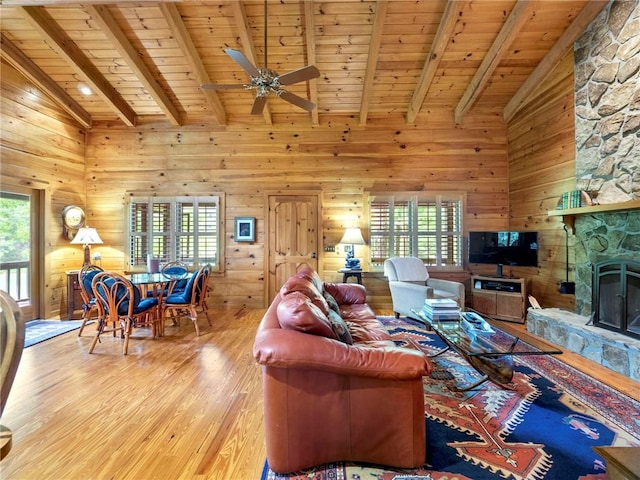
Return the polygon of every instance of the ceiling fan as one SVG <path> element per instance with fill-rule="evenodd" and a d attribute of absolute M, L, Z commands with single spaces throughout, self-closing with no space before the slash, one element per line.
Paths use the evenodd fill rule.
<path fill-rule="evenodd" d="M 214 90 L 241 89 L 255 90 L 255 97 L 251 112 L 254 116 L 261 114 L 267 102 L 267 98 L 271 93 L 307 111 L 313 110 L 316 105 L 312 102 L 288 91 L 282 87 L 320 77 L 320 72 L 315 66 L 311 65 L 280 75 L 267 67 L 267 0 L 264 1 L 264 67 L 260 68 L 254 66 L 242 52 L 232 49 L 224 49 L 226 53 L 247 72 L 250 78 L 250 84 L 205 84 L 200 87 Z"/>

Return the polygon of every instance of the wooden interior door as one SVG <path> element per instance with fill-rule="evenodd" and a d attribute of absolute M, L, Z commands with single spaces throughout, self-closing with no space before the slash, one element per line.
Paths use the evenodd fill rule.
<path fill-rule="evenodd" d="M 318 195 L 279 195 L 269 195 L 268 230 L 268 282 L 267 286 L 268 302 L 271 302 L 285 281 L 305 264 L 318 271 L 319 222 L 318 208 L 319 200 Z"/>

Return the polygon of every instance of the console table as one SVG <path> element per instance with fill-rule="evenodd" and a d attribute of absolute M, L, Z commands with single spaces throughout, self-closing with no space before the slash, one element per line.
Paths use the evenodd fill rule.
<path fill-rule="evenodd" d="M 524 323 L 526 310 L 526 280 L 523 278 L 497 278 L 473 275 L 471 279 L 472 293 L 472 308 L 479 312 L 496 319 L 520 323 Z"/>
<path fill-rule="evenodd" d="M 356 270 L 352 269 L 348 269 L 344 268 L 345 269 L 340 269 L 338 272 L 343 274 L 343 283 L 347 283 L 348 279 L 348 278 L 353 277 L 355 278 L 358 284 L 362 284 L 362 273 L 363 273 L 361 269 Z"/>

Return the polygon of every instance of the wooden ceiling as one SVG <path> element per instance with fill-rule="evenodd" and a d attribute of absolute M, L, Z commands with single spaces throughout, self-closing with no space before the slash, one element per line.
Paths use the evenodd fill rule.
<path fill-rule="evenodd" d="M 264 0 L 191 2 L 124 2 L 112 4 L 90 0 L 86 2 L 4 0 L 0 13 L 3 58 L 65 108 L 82 126 L 89 127 L 96 121 L 117 121 L 132 126 L 146 118 L 163 118 L 172 125 L 198 124 L 225 125 L 253 123 L 306 122 L 311 125 L 321 124 L 324 117 L 349 116 L 364 124 L 373 116 L 402 114 L 408 123 L 419 122 L 431 108 L 448 108 L 458 123 L 471 110 L 495 112 L 508 120 L 532 91 L 566 53 L 576 39 L 607 2 L 580 0 L 551 1 L 478 0 L 468 1 L 424 0 L 268 0 L 267 45 L 269 68 L 281 74 L 313 63 L 321 73 L 320 78 L 288 87 L 290 91 L 318 104 L 311 114 L 272 95 L 262 116 L 250 116 L 254 91 L 240 90 L 213 91 L 199 88 L 206 83 L 248 83 L 248 74 L 223 51 L 227 48 L 239 49 L 258 66 L 264 66 Z M 91 88 L 92 95 L 81 94 L 82 85 Z"/>

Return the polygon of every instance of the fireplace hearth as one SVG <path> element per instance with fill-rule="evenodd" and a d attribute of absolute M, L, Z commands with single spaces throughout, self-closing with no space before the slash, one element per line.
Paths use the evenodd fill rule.
<path fill-rule="evenodd" d="M 640 261 L 615 259 L 598 263 L 593 266 L 593 279 L 592 320 L 594 325 L 603 328 L 636 338 L 640 338 Z"/>

